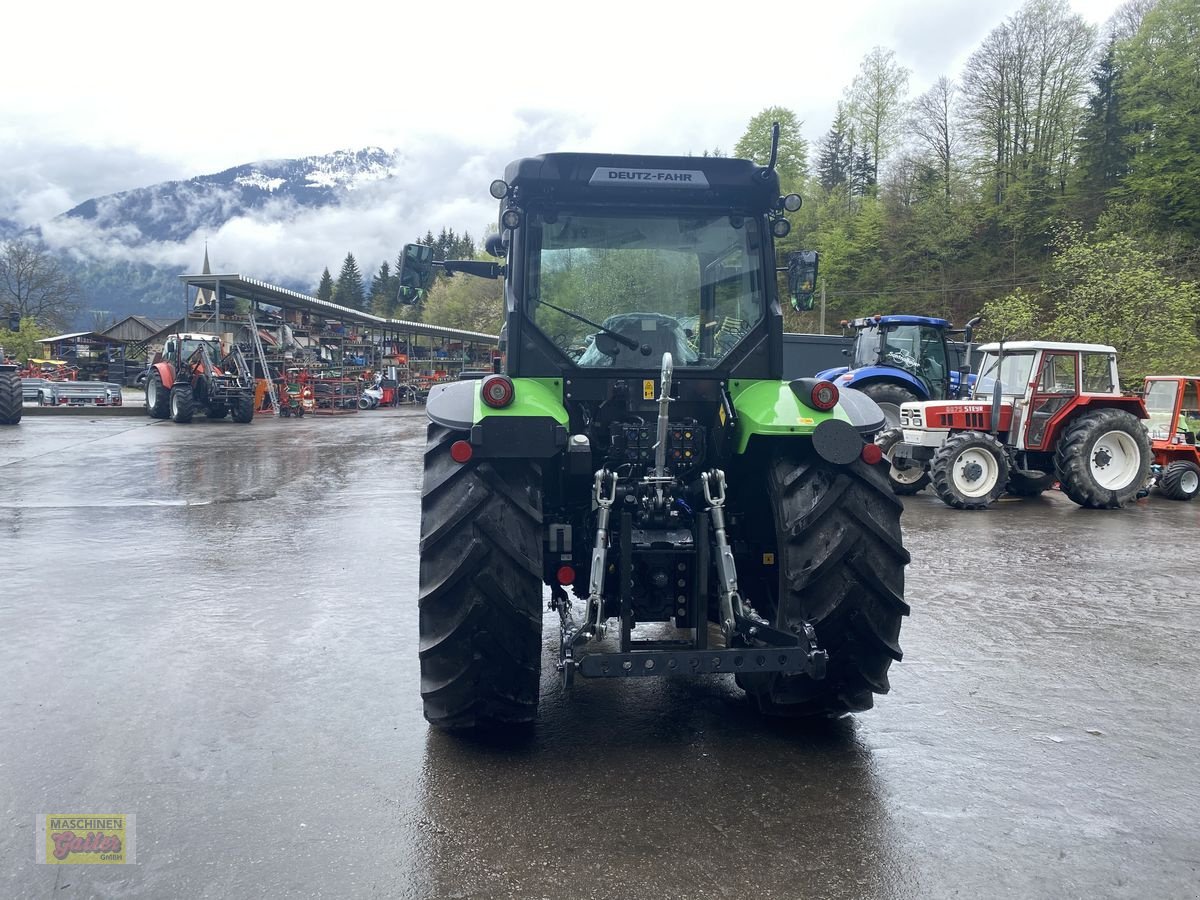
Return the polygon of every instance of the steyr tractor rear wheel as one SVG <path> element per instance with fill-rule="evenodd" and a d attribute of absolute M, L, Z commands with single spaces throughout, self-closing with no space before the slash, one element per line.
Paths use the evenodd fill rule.
<path fill-rule="evenodd" d="M 1040 473 L 1036 475 L 1025 475 L 1013 470 L 1009 474 L 1006 491 L 1009 495 L 1023 497 L 1037 497 L 1055 485 L 1055 476 L 1050 473 Z"/>
<path fill-rule="evenodd" d="M 759 572 L 774 598 L 771 604 L 754 602 L 782 630 L 796 632 L 802 620 L 813 624 L 820 646 L 830 653 L 825 678 L 816 681 L 805 675 L 739 675 L 738 682 L 757 702 L 764 714 L 788 716 L 835 716 L 871 709 L 875 693 L 887 693 L 890 687 L 887 674 L 892 662 L 903 658 L 898 639 L 902 619 L 910 610 L 903 598 L 905 566 L 910 556 L 902 545 L 900 519 L 903 504 L 893 495 L 883 469 L 860 462 L 838 468 L 813 458 L 780 452 L 769 461 L 767 491 L 777 544 L 777 572 Z"/>
<path fill-rule="evenodd" d="M 178 383 L 172 386 L 170 394 L 170 417 L 175 423 L 182 424 L 191 423 L 194 411 L 193 395 L 191 385 Z"/>
<path fill-rule="evenodd" d="M 171 415 L 170 404 L 170 392 L 163 386 L 161 374 L 156 370 L 148 377 L 146 385 L 146 405 L 149 416 L 158 419 L 166 419 Z"/>
<path fill-rule="evenodd" d="M 252 396 L 246 395 L 238 397 L 232 401 L 231 410 L 233 421 L 240 424 L 248 424 L 253 421 L 255 412 L 254 407 L 254 401 Z"/>
<path fill-rule="evenodd" d="M 1119 508 L 1135 500 L 1148 481 L 1151 453 L 1148 432 L 1134 415 L 1122 409 L 1104 408 L 1082 414 L 1069 425 L 1059 439 L 1055 454 L 1055 468 L 1063 491 L 1075 503 L 1087 508 Z"/>
<path fill-rule="evenodd" d="M 1200 491 L 1200 468 L 1193 463 L 1185 460 L 1178 460 L 1168 464 L 1159 480 L 1160 492 L 1169 499 L 1185 501 L 1193 499 Z"/>
<path fill-rule="evenodd" d="M 972 510 L 985 509 L 1003 493 L 1009 480 L 1009 466 L 1005 449 L 998 439 L 985 432 L 969 431 L 951 435 L 935 453 L 930 469 L 933 486 L 938 496 L 948 505 L 955 508 Z"/>
<path fill-rule="evenodd" d="M 0 425 L 15 425 L 20 422 L 22 415 L 23 393 L 22 381 L 19 373 L 12 371 L 0 372 Z"/>
<path fill-rule="evenodd" d="M 892 464 L 894 447 L 903 440 L 903 431 L 898 428 L 892 428 L 879 435 L 875 441 L 889 464 L 888 476 L 893 492 L 899 495 L 911 495 L 921 492 L 930 482 L 929 472 L 920 464 L 913 461 L 908 468 L 898 468 Z"/>
<path fill-rule="evenodd" d="M 421 690 L 426 720 L 445 729 L 460 729 L 531 722 L 535 718 L 539 696 L 542 620 L 542 491 L 540 467 L 524 459 L 469 460 L 461 464 L 451 457 L 451 446 L 467 436 L 431 422 L 425 451 L 421 525 L 419 617 Z"/>
<path fill-rule="evenodd" d="M 918 402 L 921 398 L 913 392 L 893 382 L 883 382 L 868 385 L 860 390 L 873 399 L 880 407 L 886 417 L 888 429 L 898 427 L 900 423 L 900 407 L 904 402 Z"/>

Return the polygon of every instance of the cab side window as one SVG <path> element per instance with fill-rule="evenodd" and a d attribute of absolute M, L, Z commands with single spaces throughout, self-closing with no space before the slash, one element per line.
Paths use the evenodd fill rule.
<path fill-rule="evenodd" d="M 1054 354 L 1048 354 L 1044 361 L 1038 386 L 1039 393 L 1052 394 L 1074 394 L 1076 390 L 1076 359 L 1074 355 Z"/>

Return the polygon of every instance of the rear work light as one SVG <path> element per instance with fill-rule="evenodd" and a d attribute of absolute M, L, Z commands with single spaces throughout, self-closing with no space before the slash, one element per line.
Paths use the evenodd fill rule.
<path fill-rule="evenodd" d="M 511 404 L 514 398 L 514 385 L 508 377 L 503 375 L 491 375 L 482 380 L 481 391 L 481 396 L 484 403 L 493 408 L 504 408 Z"/>
<path fill-rule="evenodd" d="M 819 381 L 812 389 L 810 396 L 812 406 L 816 409 L 823 411 L 831 410 L 837 405 L 839 398 L 838 388 L 830 381 Z"/>

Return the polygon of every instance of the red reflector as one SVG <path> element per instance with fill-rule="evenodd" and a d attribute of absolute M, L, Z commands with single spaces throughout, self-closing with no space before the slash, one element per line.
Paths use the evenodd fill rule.
<path fill-rule="evenodd" d="M 485 378 L 482 383 L 481 390 L 481 395 L 485 404 L 494 408 L 502 408 L 507 406 L 512 402 L 514 395 L 514 386 L 510 379 L 502 375 L 493 375 Z"/>
<path fill-rule="evenodd" d="M 814 386 L 811 393 L 812 406 L 818 410 L 827 411 L 837 405 L 839 397 L 838 389 L 833 383 L 826 381 L 821 381 Z"/>
<path fill-rule="evenodd" d="M 459 440 L 452 444 L 450 450 L 450 454 L 453 460 L 459 463 L 464 463 L 468 461 L 472 458 L 473 452 L 471 444 L 464 440 Z"/>
<path fill-rule="evenodd" d="M 565 565 L 558 568 L 556 575 L 558 582 L 562 585 L 572 584 L 575 580 L 576 574 L 572 566 Z"/>
<path fill-rule="evenodd" d="M 866 443 L 861 452 L 861 459 L 868 464 L 873 465 L 879 463 L 883 457 L 882 449 L 877 445 L 873 443 Z"/>

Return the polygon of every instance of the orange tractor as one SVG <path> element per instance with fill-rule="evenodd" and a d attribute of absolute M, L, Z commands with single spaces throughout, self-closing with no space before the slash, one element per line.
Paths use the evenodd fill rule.
<path fill-rule="evenodd" d="M 255 381 L 248 363 L 237 344 L 223 356 L 220 340 L 216 335 L 201 333 L 173 334 L 167 338 L 163 351 L 155 355 L 146 380 L 146 403 L 149 416 L 161 419 L 169 418 L 178 423 L 190 423 L 196 410 L 200 408 L 209 418 L 220 419 L 230 414 L 235 422 L 248 423 L 253 420 Z"/>
<path fill-rule="evenodd" d="M 1152 446 L 1155 481 L 1160 493 L 1168 499 L 1191 501 L 1200 491 L 1200 452 L 1197 442 L 1200 431 L 1200 376 L 1151 376 L 1146 378 L 1144 385 L 1145 402 L 1149 417 L 1146 423 Z"/>

